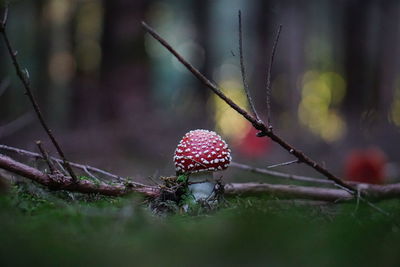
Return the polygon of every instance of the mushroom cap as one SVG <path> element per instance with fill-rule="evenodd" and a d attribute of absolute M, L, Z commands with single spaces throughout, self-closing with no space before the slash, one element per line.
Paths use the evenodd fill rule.
<path fill-rule="evenodd" d="M 199 130 L 193 130 L 185 134 L 175 150 L 174 159 L 175 166 L 178 173 L 192 173 L 204 171 L 217 171 L 226 169 L 229 165 L 232 159 L 230 153 L 231 152 L 226 143 L 217 133 L 207 130 L 197 129 Z"/>

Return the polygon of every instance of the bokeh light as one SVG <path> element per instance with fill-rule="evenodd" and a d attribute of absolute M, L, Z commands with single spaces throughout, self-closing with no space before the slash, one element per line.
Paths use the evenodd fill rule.
<path fill-rule="evenodd" d="M 336 107 L 341 103 L 346 91 L 346 85 L 344 80 L 338 73 L 330 72 L 320 72 L 311 70 L 304 74 L 301 83 L 302 91 L 301 100 L 298 110 L 298 115 L 301 123 L 309 128 L 312 133 L 319 136 L 324 140 L 328 142 L 332 142 L 338 140 L 345 134 L 346 128 L 345 122 Z"/>

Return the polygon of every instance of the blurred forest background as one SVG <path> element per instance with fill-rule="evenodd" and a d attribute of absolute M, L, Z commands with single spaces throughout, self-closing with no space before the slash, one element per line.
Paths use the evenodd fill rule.
<path fill-rule="evenodd" d="M 344 161 L 349 152 L 357 148 L 376 146 L 384 151 L 389 162 L 387 176 L 395 178 L 400 156 L 398 141 L 400 126 L 400 2 L 372 0 L 306 1 L 287 0 L 283 1 L 245 0 L 194 1 L 180 0 L 159 1 L 143 0 L 23 0 L 11 2 L 8 26 L 9 35 L 23 66 L 27 68 L 44 114 L 70 160 L 85 163 L 138 179 L 157 173 L 164 175 L 173 174 L 172 154 L 179 140 L 188 130 L 200 128 L 214 129 L 227 139 L 232 148 L 234 160 L 262 167 L 291 159 L 289 155 L 266 139 L 257 139 L 248 123 L 213 95 L 141 28 L 140 21 L 144 20 L 153 27 L 208 77 L 220 85 L 228 95 L 244 107 L 248 107 L 241 82 L 238 47 L 238 30 L 237 11 L 242 9 L 245 61 L 252 95 L 259 113 L 265 120 L 266 108 L 266 73 L 274 37 L 279 23 L 283 26 L 272 76 L 272 119 L 275 130 L 286 139 L 321 162 L 335 173 L 342 175 Z M 0 143 L 35 150 L 34 140 L 48 140 L 38 123 L 2 42 L 0 46 Z M 316 174 L 306 167 L 295 165 L 284 169 L 301 174 Z"/>

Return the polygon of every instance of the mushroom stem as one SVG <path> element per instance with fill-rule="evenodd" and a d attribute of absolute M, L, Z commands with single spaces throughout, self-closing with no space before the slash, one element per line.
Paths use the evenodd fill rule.
<path fill-rule="evenodd" d="M 194 173 L 190 175 L 189 180 L 189 185 L 188 187 L 191 193 L 195 199 L 196 201 L 209 199 L 212 195 L 214 191 L 215 185 L 216 183 L 213 177 L 213 172 L 208 171 L 204 171 L 202 172 Z"/>

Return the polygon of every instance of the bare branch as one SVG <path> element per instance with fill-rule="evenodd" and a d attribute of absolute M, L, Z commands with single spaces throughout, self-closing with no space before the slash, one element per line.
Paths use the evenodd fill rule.
<path fill-rule="evenodd" d="M 56 170 L 46 150 L 44 149 L 40 140 L 38 140 L 37 142 L 36 140 L 36 145 L 37 145 L 41 153 L 43 158 L 47 164 L 49 168 L 51 174 L 54 174 Z"/>
<path fill-rule="evenodd" d="M 271 95 L 271 81 L 272 69 L 277 46 L 279 40 L 280 34 L 282 27 L 280 24 L 276 35 L 271 54 L 271 56 L 267 73 L 266 96 L 267 94 L 267 124 L 269 129 L 272 130 L 271 115 L 271 103 L 270 105 L 271 99 L 270 101 Z"/>
<path fill-rule="evenodd" d="M 301 151 L 295 148 L 280 137 L 272 132 L 272 130 L 263 123 L 255 118 L 235 103 L 229 98 L 214 84 L 189 63 L 164 39 L 149 26 L 145 22 L 141 22 L 146 31 L 176 57 L 190 72 L 224 101 L 232 108 L 240 114 L 253 125 L 254 128 L 260 131 L 257 135 L 259 137 L 268 136 L 273 141 L 279 144 L 284 149 L 295 156 L 300 161 L 311 167 L 329 179 L 342 186 L 350 190 L 356 195 L 356 189 L 346 183 L 336 176 L 334 175 L 325 168 L 307 156 Z"/>
<path fill-rule="evenodd" d="M 266 194 L 273 194 L 278 197 L 287 198 L 311 199 L 338 202 L 336 201 L 352 200 L 356 200 L 356 197 L 350 192 L 344 190 L 327 188 L 298 186 L 290 185 L 280 185 L 261 183 L 232 183 L 225 185 L 225 193 L 228 195 L 233 195 L 238 194 L 243 195 Z M 369 205 L 371 204 L 379 209 L 377 206 L 369 202 L 370 201 L 378 201 L 386 199 L 400 198 L 400 183 L 384 185 L 358 184 L 357 187 L 363 195 L 368 197 L 369 200 L 365 202 Z M 382 213 L 387 214 L 384 210 Z"/>
<path fill-rule="evenodd" d="M 356 210 L 358 207 L 360 199 L 379 212 L 389 217 L 389 213 L 380 208 L 361 196 L 361 188 L 370 188 L 371 185 L 353 182 L 350 183 L 355 186 L 358 194 L 355 194 L 350 190 L 342 186 L 336 184 L 330 180 L 325 180 L 308 177 L 288 174 L 272 171 L 266 169 L 258 168 L 251 167 L 251 166 L 234 162 L 231 162 L 231 166 L 248 171 L 261 174 L 265 174 L 273 177 L 277 177 L 287 179 L 304 182 L 320 183 L 325 184 L 330 184 L 336 186 L 352 195 L 356 198 L 357 203 Z M 400 186 L 400 184 L 396 185 L 394 184 L 392 185 L 388 185 L 384 187 L 378 187 L 368 193 L 370 194 L 376 192 L 381 192 L 380 198 L 385 198 L 386 192 L 381 191 L 391 187 L 395 187 Z M 249 192 L 253 192 L 254 189 L 248 188 Z M 276 165 L 282 165 L 281 163 Z M 258 192 L 258 188 L 255 192 Z"/>
<path fill-rule="evenodd" d="M 91 179 L 100 180 L 90 172 L 86 166 L 83 168 L 83 170 L 88 176 L 89 177 L 93 178 Z"/>
<path fill-rule="evenodd" d="M 55 161 L 57 164 L 59 168 L 64 175 L 68 175 L 68 172 L 67 172 L 62 164 L 62 163 L 61 159 L 60 161 Z M 71 162 L 70 164 L 72 165 Z"/>
<path fill-rule="evenodd" d="M 230 166 L 236 168 L 255 173 L 267 175 L 278 178 L 281 178 L 295 181 L 306 182 L 322 184 L 334 185 L 334 182 L 330 180 L 322 179 L 315 178 L 297 175 L 283 173 L 275 171 L 267 170 L 269 169 L 258 168 L 247 165 L 235 162 L 231 162 Z"/>
<path fill-rule="evenodd" d="M 240 61 L 241 73 L 243 84 L 244 90 L 246 94 L 251 110 L 253 114 L 257 120 L 260 120 L 258 115 L 251 97 L 247 80 L 244 62 L 243 52 L 242 31 L 242 27 L 241 12 L 239 9 L 238 14 L 238 19 L 239 39 L 239 49 Z"/>
<path fill-rule="evenodd" d="M 111 173 L 101 169 L 86 165 L 70 162 L 68 163 L 75 168 L 85 171 L 85 169 L 93 172 L 101 174 L 116 180 L 119 181 L 131 184 L 138 186 L 144 186 L 144 184 L 139 183 L 123 178 L 120 176 Z M 25 156 L 38 159 L 43 159 L 42 155 L 39 154 L 34 152 L 29 151 L 0 144 L 0 149 L 2 150 L 11 152 L 19 154 L 23 156 Z M 62 160 L 54 157 L 50 157 L 50 159 L 59 164 L 62 169 L 62 165 L 60 163 L 64 162 Z"/>
<path fill-rule="evenodd" d="M 224 189 L 226 195 L 254 195 L 265 194 L 272 195 L 279 198 L 291 198 L 302 199 L 319 200 L 332 202 L 345 201 L 353 200 L 353 196 L 347 192 L 339 189 L 335 189 L 312 187 L 304 186 L 282 185 L 268 184 L 262 183 L 233 183 L 229 184 L 226 184 Z"/>
<path fill-rule="evenodd" d="M 45 121 L 38 104 L 33 94 L 29 79 L 29 75 L 27 70 L 23 71 L 18 61 L 16 56 L 17 54 L 12 47 L 6 31 L 6 26 L 8 10 L 8 7 L 6 7 L 2 22 L 0 26 L 0 32 L 6 45 L 7 49 L 16 71 L 17 75 L 21 81 L 25 89 L 26 93 L 30 100 L 40 122 L 63 161 L 63 163 L 68 172 L 71 176 L 74 181 L 78 180 L 77 179 L 62 150 L 61 147 L 52 133 L 51 129 L 48 126 Z"/>
<path fill-rule="evenodd" d="M 73 192 L 90 193 L 96 193 L 111 196 L 119 196 L 134 192 L 140 193 L 150 197 L 156 197 L 160 195 L 163 189 L 157 186 L 139 185 L 122 183 L 120 184 L 109 184 L 102 182 L 95 182 L 85 179 L 74 182 L 71 177 L 63 175 L 59 173 L 55 175 L 50 174 L 46 174 L 37 169 L 14 160 L 9 157 L 0 154 L 0 168 L 15 174 L 19 175 L 37 182 L 54 190 L 65 190 Z M 311 199 L 332 202 L 355 200 L 355 196 L 350 192 L 346 190 L 325 188 L 288 185 L 280 185 L 252 183 L 232 183 L 224 185 L 224 191 L 226 195 L 243 195 L 266 194 L 282 198 Z M 383 199 L 400 198 L 400 184 L 395 184 L 382 186 L 376 185 L 359 184 L 358 189 L 371 200 L 377 201 Z"/>
<path fill-rule="evenodd" d="M 8 3 L 7 3 L 4 9 L 3 19 L 2 20 L 0 24 L 0 31 L 4 31 L 7 23 L 8 17 L 9 8 L 8 7 Z"/>
<path fill-rule="evenodd" d="M 158 187 L 144 186 L 139 186 L 132 184 L 127 185 L 123 184 L 115 184 L 111 185 L 103 182 L 94 182 L 86 179 L 84 180 L 73 181 L 71 177 L 66 176 L 59 174 L 53 175 L 44 173 L 37 169 L 16 161 L 6 156 L 0 154 L 0 168 L 27 178 L 37 182 L 54 190 L 65 190 L 74 192 L 89 193 L 96 193 L 109 196 L 119 196 L 134 192 L 142 193 L 147 196 L 155 197 L 160 193 L 160 189 Z"/>

